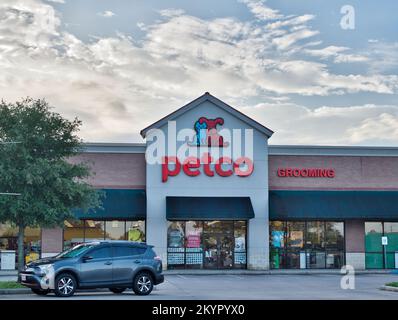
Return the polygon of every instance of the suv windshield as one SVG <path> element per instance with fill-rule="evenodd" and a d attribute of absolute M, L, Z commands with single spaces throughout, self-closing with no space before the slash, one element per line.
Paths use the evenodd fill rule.
<path fill-rule="evenodd" d="M 78 256 L 82 254 L 91 248 L 98 245 L 100 243 L 90 243 L 88 244 L 80 244 L 73 247 L 57 255 L 56 258 L 73 258 Z"/>

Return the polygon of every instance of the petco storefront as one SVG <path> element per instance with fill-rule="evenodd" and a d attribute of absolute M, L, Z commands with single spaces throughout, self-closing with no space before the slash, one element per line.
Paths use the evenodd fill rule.
<path fill-rule="evenodd" d="M 141 131 L 145 144 L 86 144 L 84 152 L 70 161 L 90 161 L 95 174 L 89 182 L 106 193 L 103 209 L 85 213 L 77 210 L 75 219 L 67 220 L 63 229 L 41 229 L 41 256 L 54 254 L 76 243 L 98 239 L 122 239 L 147 242 L 155 246 L 167 269 L 247 269 L 266 270 L 272 268 L 318 269 L 338 268 L 347 263 L 358 269 L 398 268 L 398 148 L 355 147 L 283 146 L 267 145 L 274 132 L 206 92 L 205 94 Z"/>

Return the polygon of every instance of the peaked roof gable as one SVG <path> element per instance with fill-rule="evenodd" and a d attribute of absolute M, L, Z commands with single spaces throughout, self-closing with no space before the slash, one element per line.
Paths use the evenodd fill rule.
<path fill-rule="evenodd" d="M 183 114 L 196 107 L 206 101 L 209 101 L 220 108 L 234 116 L 265 135 L 270 138 L 274 132 L 236 109 L 210 94 L 211 93 L 207 92 L 206 93 L 180 108 L 166 116 L 143 129 L 140 133 L 143 138 L 145 138 L 148 131 L 152 129 L 161 127 L 169 122 L 174 120 Z"/>

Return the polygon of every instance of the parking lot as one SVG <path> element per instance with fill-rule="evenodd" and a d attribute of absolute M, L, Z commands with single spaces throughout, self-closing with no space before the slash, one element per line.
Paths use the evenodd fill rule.
<path fill-rule="evenodd" d="M 340 285 L 341 275 L 327 274 L 323 275 L 166 275 L 165 282 L 157 287 L 150 296 L 142 297 L 137 296 L 130 290 L 122 294 L 116 295 L 106 290 L 85 292 L 77 292 L 71 299 L 107 300 L 118 299 L 136 300 L 143 299 L 164 299 L 171 300 L 224 299 L 228 300 L 241 299 L 269 299 L 278 300 L 303 299 L 398 299 L 398 292 L 389 292 L 378 289 L 387 282 L 398 281 L 398 274 L 363 274 L 355 276 L 355 290 L 343 290 Z M 0 299 L 59 299 L 52 294 L 42 297 L 31 294 L 14 294 L 12 295 L 0 295 Z"/>

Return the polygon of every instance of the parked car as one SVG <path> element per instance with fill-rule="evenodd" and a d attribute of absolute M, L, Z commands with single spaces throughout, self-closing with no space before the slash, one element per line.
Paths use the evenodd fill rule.
<path fill-rule="evenodd" d="M 126 241 L 99 241 L 76 245 L 72 248 L 61 253 L 54 257 L 29 262 L 19 274 L 19 280 L 22 285 L 31 288 L 33 292 L 39 295 L 45 295 L 52 292 L 61 297 L 68 297 L 73 295 L 77 289 L 107 288 L 114 293 L 121 293 L 130 287 L 138 295 L 146 295 L 150 294 L 154 286 L 164 282 L 161 259 L 155 253 L 152 246 L 141 243 Z"/>

